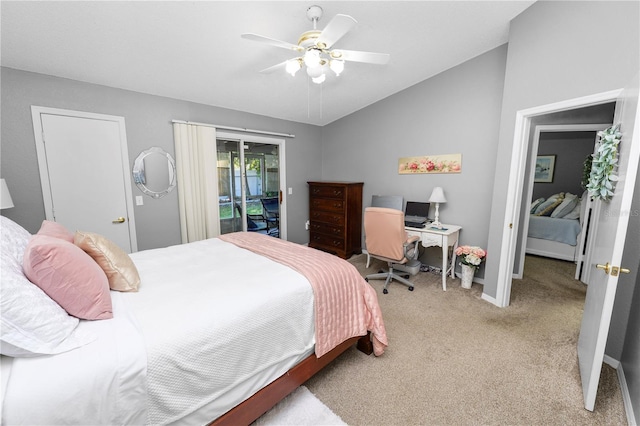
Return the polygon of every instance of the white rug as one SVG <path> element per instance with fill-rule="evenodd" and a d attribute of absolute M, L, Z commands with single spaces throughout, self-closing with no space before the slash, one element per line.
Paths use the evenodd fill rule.
<path fill-rule="evenodd" d="M 270 410 L 253 423 L 253 425 L 260 426 L 279 426 L 283 425 L 300 426 L 321 426 L 347 425 L 342 420 L 318 399 L 304 386 L 301 386 L 291 394 L 285 398 Z"/>

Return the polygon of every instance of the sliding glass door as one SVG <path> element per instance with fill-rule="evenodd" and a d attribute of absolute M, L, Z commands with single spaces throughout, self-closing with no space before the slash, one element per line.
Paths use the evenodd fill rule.
<path fill-rule="evenodd" d="M 241 231 L 256 232 L 279 238 L 284 234 L 281 222 L 283 201 L 281 196 L 282 172 L 280 166 L 281 150 L 283 141 L 259 137 L 248 138 L 226 137 L 218 132 L 217 147 L 219 189 L 220 228 L 222 234 Z"/>

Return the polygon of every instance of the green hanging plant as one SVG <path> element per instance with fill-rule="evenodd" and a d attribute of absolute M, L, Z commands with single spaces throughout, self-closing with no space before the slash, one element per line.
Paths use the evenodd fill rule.
<path fill-rule="evenodd" d="M 600 141 L 593 156 L 591 170 L 587 186 L 590 196 L 606 201 L 613 195 L 615 188 L 615 182 L 618 181 L 618 176 L 614 173 L 617 168 L 618 158 L 618 146 L 621 140 L 621 133 L 619 130 L 620 125 L 616 125 L 599 132 Z"/>
<path fill-rule="evenodd" d="M 583 173 L 581 183 L 581 187 L 586 190 L 589 182 L 591 173 L 592 165 L 592 161 L 593 159 L 592 154 L 588 154 L 583 163 Z"/>

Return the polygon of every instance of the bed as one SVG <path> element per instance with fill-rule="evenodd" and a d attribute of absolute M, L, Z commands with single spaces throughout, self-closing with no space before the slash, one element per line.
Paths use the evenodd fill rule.
<path fill-rule="evenodd" d="M 584 209 L 587 204 L 581 200 L 585 197 L 579 198 L 571 193 L 559 193 L 546 198 L 540 198 L 532 202 L 528 225 L 528 234 L 526 246 L 526 253 L 536 255 L 570 261 L 577 261 L 581 250 Z"/>
<path fill-rule="evenodd" d="M 68 310 L 31 281 L 29 262 L 32 240 L 54 241 L 30 234 L 8 219 L 2 216 L 2 424 L 249 424 L 357 341 L 360 350 L 381 356 L 387 343 L 385 328 L 375 292 L 348 262 L 317 250 L 254 233 L 236 233 L 194 243 L 134 253 L 120 260 L 131 263 L 139 277 L 138 289 L 113 290 L 109 268 L 103 268 L 99 258 L 91 258 L 107 275 L 111 318 L 86 321 L 67 314 Z M 42 344 L 42 339 L 27 342 L 20 349 L 15 324 L 9 324 L 14 312 L 31 311 L 28 321 L 39 317 L 47 328 L 63 323 L 72 330 L 62 339 Z M 22 278 L 18 273 L 24 260 Z M 34 312 L 41 303 L 43 312 Z M 101 308 L 98 315 L 109 315 Z"/>

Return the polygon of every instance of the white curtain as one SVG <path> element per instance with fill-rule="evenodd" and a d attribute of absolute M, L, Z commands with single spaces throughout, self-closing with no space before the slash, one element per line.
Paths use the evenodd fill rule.
<path fill-rule="evenodd" d="M 181 123 L 173 123 L 177 177 L 182 243 L 197 241 L 218 236 L 220 234 L 218 196 L 217 155 L 216 130 L 212 127 Z"/>

